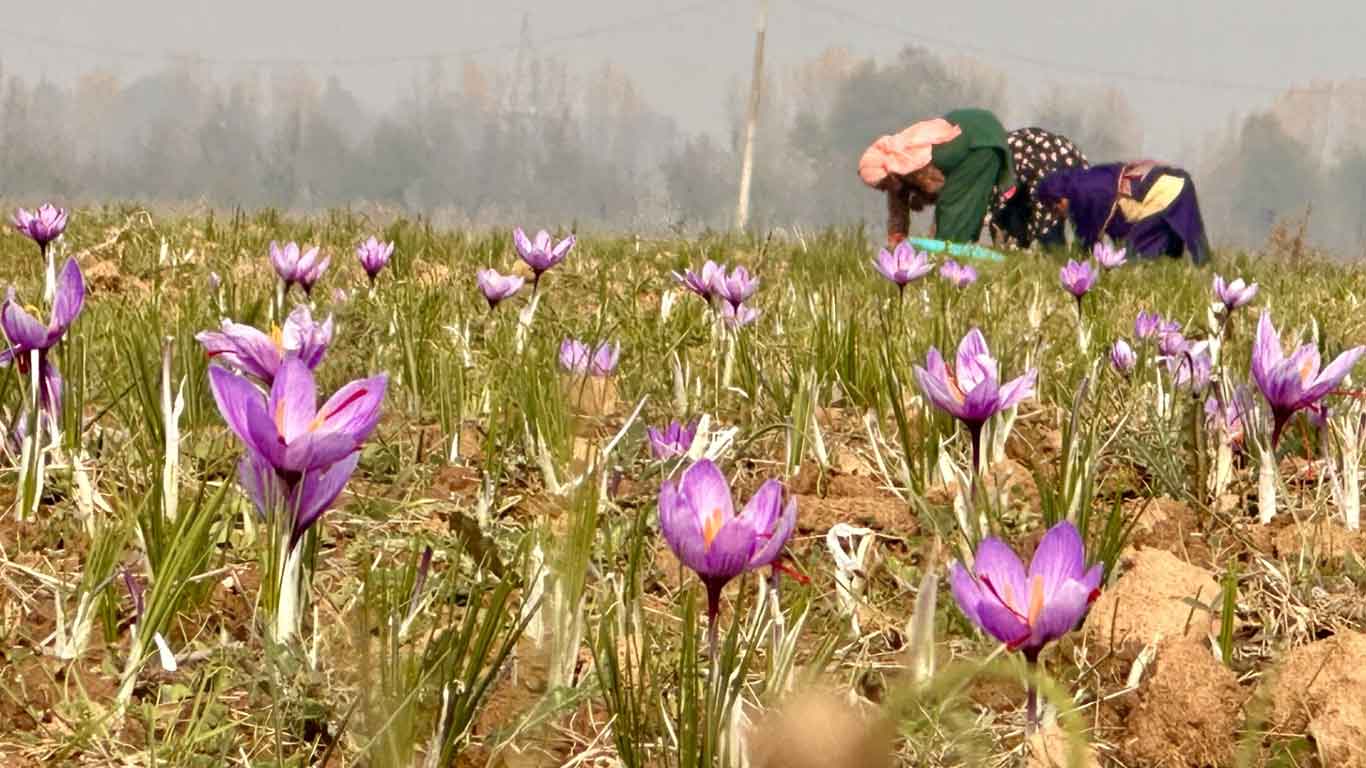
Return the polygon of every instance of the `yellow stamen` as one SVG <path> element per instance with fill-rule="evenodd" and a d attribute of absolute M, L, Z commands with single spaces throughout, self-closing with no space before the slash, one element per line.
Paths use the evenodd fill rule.
<path fill-rule="evenodd" d="M 278 352 L 284 352 L 282 328 L 278 325 L 273 325 L 270 335 L 271 340 L 276 348 Z"/>
<path fill-rule="evenodd" d="M 1044 601 L 1044 586 L 1042 577 L 1036 574 L 1031 581 L 1027 620 L 1032 627 L 1036 622 L 1042 610 Z"/>
<path fill-rule="evenodd" d="M 1312 371 L 1312 360 L 1306 359 L 1302 364 L 1299 371 L 1303 384 L 1307 384 L 1310 379 Z"/>
<path fill-rule="evenodd" d="M 704 544 L 704 549 L 708 551 L 712 543 L 715 538 L 719 533 L 724 524 L 723 514 L 721 508 L 714 508 L 711 514 L 704 522 L 703 530 Z"/>
<path fill-rule="evenodd" d="M 277 433 L 282 439 L 285 434 L 285 404 L 282 399 L 277 405 L 274 416 L 275 424 L 277 428 Z"/>

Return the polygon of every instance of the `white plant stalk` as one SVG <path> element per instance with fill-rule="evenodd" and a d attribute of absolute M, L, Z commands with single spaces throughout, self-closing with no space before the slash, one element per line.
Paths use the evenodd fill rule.
<path fill-rule="evenodd" d="M 284 644 L 300 634 L 300 623 L 302 614 L 303 586 L 302 543 L 290 548 L 291 532 L 286 525 L 284 530 L 281 534 L 279 543 L 280 551 L 280 571 L 277 583 L 279 591 L 277 607 L 274 615 L 271 619 L 272 639 L 279 644 Z"/>
<path fill-rule="evenodd" d="M 520 311 L 518 315 L 518 323 L 515 334 L 515 351 L 519 356 L 522 352 L 534 321 L 541 294 L 537 292 L 533 292 L 532 298 Z"/>
<path fill-rule="evenodd" d="M 683 414 L 688 412 L 687 376 L 676 351 L 672 356 L 671 360 L 673 376 L 673 393 L 675 409 L 677 413 Z"/>
<path fill-rule="evenodd" d="M 180 433 L 177 425 L 185 406 L 183 394 L 184 381 L 183 377 L 175 396 L 172 395 L 172 363 L 174 338 L 168 337 L 163 341 L 162 354 L 162 376 L 161 399 L 165 438 L 165 456 L 162 476 L 163 494 L 163 509 L 166 519 L 171 522 L 176 521 L 178 506 L 178 478 Z"/>
<path fill-rule="evenodd" d="M 861 628 L 858 616 L 858 607 L 861 603 L 874 550 L 875 536 L 870 529 L 852 526 L 846 523 L 838 523 L 829 529 L 826 536 L 826 544 L 835 562 L 836 598 L 842 613 L 848 617 L 853 637 L 861 636 Z"/>
<path fill-rule="evenodd" d="M 1337 485 L 1339 505 L 1343 513 L 1345 524 L 1349 530 L 1355 531 L 1360 529 L 1360 445 L 1362 418 L 1359 407 L 1353 406 L 1348 408 L 1346 416 L 1333 422 L 1334 431 L 1337 435 L 1339 444 L 1340 472 L 1340 481 Z"/>
<path fill-rule="evenodd" d="M 19 479 L 20 495 L 24 502 L 19 511 L 20 521 L 30 521 L 38 509 L 44 489 L 46 455 L 42 441 L 44 419 L 40 406 L 41 402 L 40 391 L 42 384 L 40 374 L 40 356 L 37 350 L 30 351 L 29 377 L 30 381 L 29 406 L 28 416 L 31 428 L 22 445 Z M 50 420 L 54 431 L 56 427 L 56 418 Z"/>
<path fill-rule="evenodd" d="M 908 639 L 909 656 L 908 671 L 913 684 L 922 685 L 933 677 L 935 671 L 934 622 L 937 600 L 938 574 L 929 568 L 923 577 L 915 600 L 913 614 L 905 629 L 905 635 Z"/>
<path fill-rule="evenodd" d="M 1232 480 L 1233 469 L 1232 465 L 1233 453 L 1231 440 L 1227 427 L 1219 418 L 1216 422 L 1216 444 L 1214 450 L 1214 466 L 1209 478 L 1209 488 L 1212 498 L 1216 500 L 1226 492 Z"/>
<path fill-rule="evenodd" d="M 528 558 L 527 582 L 531 585 L 527 598 L 523 603 L 521 619 L 526 622 L 526 634 L 537 647 L 543 647 L 546 637 L 546 623 L 543 618 L 546 614 L 546 607 L 544 603 L 551 576 L 545 562 L 545 553 L 539 542 L 533 546 Z"/>
<path fill-rule="evenodd" d="M 1258 503 L 1260 522 L 1264 524 L 1269 524 L 1276 514 L 1278 470 L 1274 449 L 1269 445 L 1265 445 L 1260 452 L 1260 462 L 1258 477 Z"/>

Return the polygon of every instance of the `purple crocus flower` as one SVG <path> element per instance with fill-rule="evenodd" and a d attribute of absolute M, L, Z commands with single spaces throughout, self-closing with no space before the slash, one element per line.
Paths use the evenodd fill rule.
<path fill-rule="evenodd" d="M 330 315 L 320 324 L 315 322 L 308 307 L 301 305 L 292 310 L 282 327 L 276 327 L 268 334 L 251 326 L 224 320 L 219 331 L 207 331 L 197 334 L 195 338 L 204 348 L 210 359 L 256 379 L 269 388 L 286 357 L 298 357 L 311 371 L 321 362 L 333 337 L 333 320 Z"/>
<path fill-rule="evenodd" d="M 393 242 L 381 242 L 372 235 L 368 240 L 360 244 L 356 250 L 358 260 L 373 285 L 378 274 L 389 262 L 395 247 Z"/>
<path fill-rule="evenodd" d="M 1179 356 L 1189 348 L 1189 343 L 1178 329 L 1172 329 L 1165 326 L 1159 332 L 1158 348 L 1161 355 L 1169 358 Z"/>
<path fill-rule="evenodd" d="M 265 459 L 249 449 L 238 462 L 238 481 L 253 502 L 262 519 L 268 519 L 277 509 L 292 515 L 289 549 L 293 549 L 307 531 L 338 498 L 358 465 L 360 454 L 358 448 L 334 463 L 298 476 L 280 472 Z"/>
<path fill-rule="evenodd" d="M 906 285 L 930 273 L 933 269 L 926 252 L 917 252 L 907 241 L 901 241 L 892 252 L 884 248 L 880 250 L 873 263 L 877 271 L 903 291 Z"/>
<path fill-rule="evenodd" d="M 387 385 L 387 374 L 354 381 L 341 388 L 320 409 L 317 404 L 317 391 L 313 373 L 298 357 L 287 357 L 280 366 L 268 394 L 262 392 L 249 379 L 216 366 L 209 369 L 210 385 L 221 414 L 229 427 L 260 462 L 273 468 L 274 472 L 293 489 L 306 473 L 327 468 L 357 451 L 377 425 Z"/>
<path fill-rule="evenodd" d="M 1060 279 L 1064 288 L 1080 302 L 1082 298 L 1093 286 L 1097 278 L 1097 274 L 1092 264 L 1088 261 L 1079 262 L 1069 259 L 1065 266 L 1060 269 Z"/>
<path fill-rule="evenodd" d="M 960 609 L 972 622 L 1012 650 L 1019 650 L 1033 663 L 1045 646 L 1075 628 L 1099 593 L 1103 570 L 1102 563 L 1086 569 L 1083 540 L 1071 522 L 1063 521 L 1049 529 L 1040 541 L 1027 571 L 1019 557 L 1000 539 L 989 537 L 982 540 L 976 551 L 972 571 L 956 560 L 950 568 L 950 587 Z"/>
<path fill-rule="evenodd" d="M 1144 311 L 1140 311 L 1136 317 L 1134 327 L 1135 337 L 1141 340 L 1148 340 L 1157 336 L 1162 328 L 1163 322 L 1161 316 L 1156 313 L 1151 313 Z"/>
<path fill-rule="evenodd" d="M 1272 446 L 1277 445 L 1284 426 L 1295 412 L 1312 406 L 1332 392 L 1343 380 L 1366 351 L 1366 347 L 1354 347 L 1342 353 L 1320 372 L 1321 359 L 1318 350 L 1311 344 L 1302 345 L 1288 357 L 1284 356 L 1278 332 L 1272 324 L 1269 312 L 1264 309 L 1260 316 L 1251 359 L 1252 377 L 1270 406 L 1273 416 Z"/>
<path fill-rule="evenodd" d="M 686 455 L 692 445 L 696 432 L 697 426 L 695 422 L 686 425 L 675 420 L 662 430 L 652 427 L 647 427 L 647 433 L 652 456 L 659 461 Z"/>
<path fill-rule="evenodd" d="M 729 581 L 745 572 L 761 568 L 777 561 L 786 542 L 795 528 L 797 505 L 795 497 L 783 503 L 784 490 L 780 482 L 771 479 L 765 482 L 739 513 L 735 514 L 729 485 L 721 472 L 711 461 L 704 459 L 689 466 L 676 486 L 670 479 L 662 483 L 658 501 L 661 533 L 681 562 L 697 574 L 707 589 L 710 646 L 715 659 L 717 631 L 716 621 L 721 591 Z"/>
<path fill-rule="evenodd" d="M 1110 349 L 1110 362 L 1114 370 L 1124 376 L 1129 376 L 1137 363 L 1137 354 L 1125 339 L 1117 339 Z"/>
<path fill-rule="evenodd" d="M 724 303 L 721 309 L 722 318 L 727 327 L 734 329 L 740 328 L 753 323 L 758 319 L 760 312 L 749 305 L 743 304 L 734 306 L 729 303 Z"/>
<path fill-rule="evenodd" d="M 521 259 L 531 267 L 534 273 L 533 286 L 537 285 L 542 274 L 562 261 L 576 243 L 576 238 L 572 234 L 552 245 L 551 235 L 544 230 L 538 231 L 533 242 L 520 227 L 513 231 L 514 245 Z"/>
<path fill-rule="evenodd" d="M 306 294 L 310 295 L 313 288 L 327 269 L 330 263 L 330 255 L 317 259 L 318 249 L 314 248 L 307 252 L 304 258 L 300 258 L 297 281 L 304 290 Z"/>
<path fill-rule="evenodd" d="M 965 423 L 972 436 L 974 473 L 980 458 L 980 435 L 983 424 L 998 412 L 1011 408 L 1033 394 L 1038 369 L 1031 369 L 1021 376 L 1001 386 L 997 360 L 990 353 L 981 331 L 974 326 L 960 342 L 954 367 L 949 369 L 937 348 L 931 347 L 928 353 L 926 368 L 915 366 L 913 372 L 921 390 L 933 405 Z"/>
<path fill-rule="evenodd" d="M 0 325 L 9 343 L 9 348 L 0 352 L 0 366 L 8 366 L 13 360 L 22 374 L 29 375 L 31 352 L 39 352 L 40 403 L 44 411 L 55 421 L 61 411 L 62 378 L 57 368 L 48 358 L 48 351 L 60 341 L 82 310 L 85 296 L 85 285 L 79 265 L 74 258 L 68 259 L 58 277 L 50 320 L 46 326 L 27 312 L 18 302 L 13 287 L 9 289 L 7 299 L 0 308 Z"/>
<path fill-rule="evenodd" d="M 619 361 L 620 344 L 605 342 L 594 348 L 576 339 L 563 339 L 559 353 L 559 362 L 562 369 L 568 373 L 600 377 L 608 376 L 614 372 Z"/>
<path fill-rule="evenodd" d="M 1203 393 L 1211 381 L 1213 362 L 1208 340 L 1183 346 L 1180 352 L 1167 358 L 1167 366 L 1176 387 L 1188 390 L 1194 394 Z"/>
<path fill-rule="evenodd" d="M 502 301 L 516 294 L 524 286 L 524 278 L 516 275 L 503 275 L 492 269 L 479 269 L 476 274 L 476 281 L 479 288 L 489 305 L 491 311 Z"/>
<path fill-rule="evenodd" d="M 718 268 L 712 279 L 713 294 L 729 302 L 734 309 L 751 297 L 757 289 L 759 284 L 759 278 L 752 276 L 744 266 L 736 266 L 727 275 L 723 268 Z"/>
<path fill-rule="evenodd" d="M 940 268 L 939 273 L 942 278 L 959 288 L 965 288 L 975 282 L 978 277 L 976 270 L 968 265 L 961 265 L 953 260 L 947 260 Z"/>
<path fill-rule="evenodd" d="M 1240 278 L 1227 283 L 1221 276 L 1216 274 L 1213 280 L 1213 290 L 1217 298 L 1229 312 L 1251 302 L 1255 297 L 1258 291 L 1257 283 L 1247 284 Z"/>
<path fill-rule="evenodd" d="M 1126 263 L 1126 249 L 1122 248 L 1116 249 L 1112 245 L 1102 242 L 1097 242 L 1093 247 L 1092 254 L 1095 262 L 1108 271 L 1119 267 Z"/>
<path fill-rule="evenodd" d="M 296 283 L 303 285 L 309 279 L 306 290 L 311 289 L 312 283 L 316 281 L 326 267 L 329 259 L 323 259 L 319 268 L 319 247 L 303 249 L 295 242 L 289 242 L 282 245 L 272 240 L 269 247 L 271 262 L 279 277 L 285 284 L 286 291 Z"/>
<path fill-rule="evenodd" d="M 16 229 L 36 242 L 44 253 L 51 242 L 62 235 L 67 225 L 68 213 L 65 209 L 46 203 L 33 212 L 23 208 L 17 209 L 11 221 Z"/>
<path fill-rule="evenodd" d="M 724 269 L 714 261 L 708 259 L 703 265 L 699 273 L 688 269 L 681 274 L 677 272 L 673 273 L 674 278 L 687 290 L 709 301 L 713 295 L 713 286 L 718 274 L 724 274 Z"/>

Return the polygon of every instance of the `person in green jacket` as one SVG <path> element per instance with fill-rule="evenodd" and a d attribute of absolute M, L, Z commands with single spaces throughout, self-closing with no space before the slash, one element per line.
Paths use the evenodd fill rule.
<path fill-rule="evenodd" d="M 865 183 L 886 193 L 888 202 L 888 245 L 896 245 L 908 235 L 910 213 L 931 205 L 935 206 L 934 237 L 952 242 L 975 242 L 979 239 L 985 216 L 997 199 L 1008 199 L 1015 191 L 1015 176 L 1006 131 L 994 114 L 984 109 L 958 109 L 938 118 L 917 123 L 897 134 L 881 137 L 865 151 L 859 163 L 859 173 Z"/>

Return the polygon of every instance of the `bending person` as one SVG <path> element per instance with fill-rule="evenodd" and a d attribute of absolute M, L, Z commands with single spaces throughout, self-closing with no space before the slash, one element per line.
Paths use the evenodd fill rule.
<path fill-rule="evenodd" d="M 977 242 L 987 213 L 997 195 L 1013 195 L 1015 178 L 1005 130 L 993 113 L 980 109 L 960 109 L 937 118 L 915 124 L 897 134 L 881 137 L 865 151 L 859 162 L 859 175 L 867 185 L 886 192 L 888 208 L 887 235 L 889 246 L 898 243 L 908 235 L 910 213 L 931 205 L 935 206 L 934 235 L 940 239 L 958 242 Z"/>
<path fill-rule="evenodd" d="M 1116 243 L 1123 242 L 1131 253 L 1148 259 L 1161 255 L 1179 257 L 1188 249 L 1194 264 L 1201 265 L 1209 259 L 1209 246 L 1192 179 L 1185 170 L 1148 161 L 1099 165 L 1085 170 L 1063 171 L 1051 174 L 1040 184 L 1037 193 L 1040 200 L 1070 214 L 1077 237 L 1088 251 L 1106 234 Z"/>
<path fill-rule="evenodd" d="M 1037 196 L 1037 188 L 1044 178 L 1058 171 L 1088 168 L 1087 159 L 1071 140 L 1064 136 L 1036 127 L 1028 127 L 1011 131 L 1007 138 L 1017 182 L 1015 195 L 997 204 L 988 220 L 993 244 L 1027 249 L 1036 241 L 1045 246 L 1065 246 L 1064 224 L 1066 216 L 1053 206 L 1044 204 Z"/>

